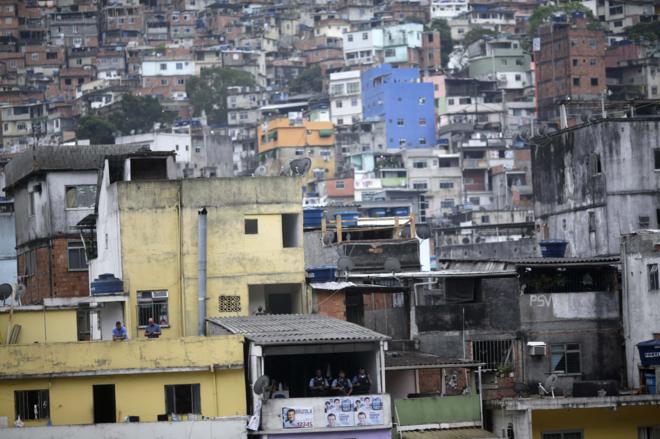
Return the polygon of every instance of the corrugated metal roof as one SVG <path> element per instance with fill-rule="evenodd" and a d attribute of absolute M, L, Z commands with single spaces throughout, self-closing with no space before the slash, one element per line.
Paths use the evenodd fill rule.
<path fill-rule="evenodd" d="M 478 362 L 459 359 L 446 359 L 433 354 L 417 351 L 386 351 L 385 362 L 386 370 L 398 370 L 435 367 L 439 368 L 446 367 L 476 367 L 484 364 Z"/>
<path fill-rule="evenodd" d="M 402 432 L 402 439 L 489 439 L 498 438 L 495 434 L 480 428 L 461 428 L 457 429 L 437 430 L 418 431 Z"/>
<path fill-rule="evenodd" d="M 234 334 L 239 334 L 260 345 L 278 345 L 328 343 L 340 343 L 382 341 L 390 339 L 390 337 L 352 323 L 330 317 L 313 314 L 309 315 L 298 314 L 288 315 L 281 315 L 267 315 L 215 318 L 206 319 L 209 323 L 217 325 Z"/>
<path fill-rule="evenodd" d="M 515 259 L 507 260 L 506 262 L 517 265 L 569 265 L 573 264 L 590 265 L 616 264 L 620 262 L 619 256 L 603 256 L 599 257 L 593 257 L 587 258 L 575 257 L 553 258 L 545 258 L 541 257 L 533 258 Z"/>

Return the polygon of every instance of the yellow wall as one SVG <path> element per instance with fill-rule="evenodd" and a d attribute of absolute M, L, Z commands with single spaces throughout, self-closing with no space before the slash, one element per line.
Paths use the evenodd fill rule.
<path fill-rule="evenodd" d="M 126 375 L 91 377 L 41 379 L 37 380 L 0 381 L 0 416 L 7 416 L 11 426 L 16 418 L 14 400 L 14 390 L 34 390 L 49 389 L 50 413 L 53 425 L 80 424 L 93 424 L 93 385 L 104 384 L 115 384 L 115 391 L 117 421 L 122 422 L 125 416 L 139 416 L 141 421 L 157 421 L 157 415 L 166 413 L 164 386 L 172 384 L 200 384 L 201 415 L 211 417 L 222 416 L 245 415 L 246 403 L 243 370 L 219 370 L 215 371 Z M 26 425 L 44 425 L 47 421 L 33 421 L 25 420 Z"/>
<path fill-rule="evenodd" d="M 614 410 L 602 408 L 598 409 L 583 409 L 585 408 L 558 410 L 535 410 L 532 414 L 533 439 L 541 439 L 541 433 L 565 430 L 583 430 L 584 439 L 636 439 L 638 427 L 660 425 L 660 406 L 625 406 Z"/>
<path fill-rule="evenodd" d="M 130 321 L 126 324 L 137 330 L 136 292 L 140 290 L 167 289 L 169 294 L 169 314 L 170 328 L 163 328 L 163 338 L 197 334 L 198 307 L 198 210 L 205 206 L 208 212 L 207 253 L 207 316 L 247 315 L 249 303 L 248 284 L 285 283 L 304 284 L 304 254 L 302 246 L 302 205 L 299 179 L 285 177 L 267 178 L 197 179 L 173 181 L 119 183 L 119 196 L 123 279 L 130 290 Z M 300 215 L 299 248 L 283 248 L 281 220 L 282 213 L 293 213 Z M 241 313 L 220 313 L 218 309 L 219 295 L 241 296 Z M 244 235 L 244 218 L 258 218 L 260 232 L 256 235 Z"/>
<path fill-rule="evenodd" d="M 76 309 L 48 309 L 44 312 L 43 308 L 40 310 L 14 310 L 11 323 L 21 325 L 21 330 L 17 344 L 26 344 L 50 342 L 56 342 L 77 341 L 77 330 Z M 9 311 L 0 313 L 0 344 L 5 343 L 9 320 Z"/>
<path fill-rule="evenodd" d="M 332 122 L 326 121 L 310 121 L 304 120 L 302 125 L 294 126 L 290 126 L 287 118 L 281 118 L 268 121 L 266 132 L 264 133 L 261 126 L 257 127 L 258 133 L 258 151 L 261 153 L 278 148 L 301 148 L 307 146 L 334 146 L 335 142 L 334 134 L 328 137 L 320 137 L 320 130 L 332 130 L 333 126 Z M 277 132 L 277 140 L 269 140 L 269 135 L 273 132 Z M 261 139 L 263 134 L 267 135 L 265 141 Z"/>

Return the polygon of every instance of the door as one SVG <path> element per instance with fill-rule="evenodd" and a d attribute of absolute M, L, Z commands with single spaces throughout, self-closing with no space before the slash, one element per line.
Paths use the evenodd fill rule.
<path fill-rule="evenodd" d="M 93 385 L 93 397 L 94 419 L 94 423 L 116 423 L 115 385 Z"/>
<path fill-rule="evenodd" d="M 267 296 L 268 300 L 267 309 L 269 313 L 274 314 L 291 314 L 293 310 L 292 309 L 292 298 L 290 293 L 272 293 Z"/>
<path fill-rule="evenodd" d="M 362 293 L 353 293 L 347 292 L 345 301 L 346 305 L 346 318 L 349 322 L 364 326 L 364 301 Z"/>

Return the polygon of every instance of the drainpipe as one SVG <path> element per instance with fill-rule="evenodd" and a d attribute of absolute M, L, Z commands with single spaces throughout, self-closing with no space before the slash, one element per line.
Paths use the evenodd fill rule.
<path fill-rule="evenodd" d="M 436 280 L 431 281 L 416 283 L 413 284 L 413 295 L 411 307 L 410 318 L 411 321 L 410 326 L 410 339 L 413 340 L 417 338 L 419 334 L 419 332 L 416 320 L 416 309 L 418 302 L 417 291 L 417 287 L 427 285 L 433 285 L 437 283 L 439 279 L 434 279 Z"/>
<path fill-rule="evenodd" d="M 207 256 L 207 211 L 205 207 L 198 212 L 198 336 L 205 336 L 206 297 Z"/>

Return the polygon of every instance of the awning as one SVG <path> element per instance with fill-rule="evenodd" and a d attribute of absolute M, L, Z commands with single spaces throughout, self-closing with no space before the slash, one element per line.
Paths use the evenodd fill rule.
<path fill-rule="evenodd" d="M 495 434 L 480 428 L 462 428 L 458 429 L 434 430 L 403 432 L 401 437 L 404 439 L 493 439 L 498 437 Z"/>

